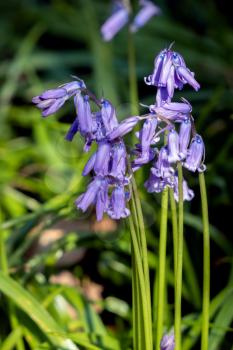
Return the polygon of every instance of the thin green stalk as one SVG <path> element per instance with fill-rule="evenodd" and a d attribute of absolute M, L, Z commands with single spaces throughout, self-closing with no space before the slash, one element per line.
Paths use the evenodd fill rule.
<path fill-rule="evenodd" d="M 138 276 L 135 272 L 132 275 L 132 294 L 133 300 L 132 304 L 133 306 L 132 310 L 133 318 L 133 349 L 143 349 L 143 345 L 142 342 L 144 338 L 143 334 L 143 330 L 141 326 L 141 318 L 140 320 L 141 309 L 139 283 Z M 133 246 L 131 251 L 132 257 L 132 266 L 135 266 L 135 256 Z"/>
<path fill-rule="evenodd" d="M 132 182 L 133 194 L 135 202 L 136 210 L 138 221 L 140 232 L 140 238 L 142 256 L 142 260 L 145 279 L 146 295 L 148 306 L 149 317 L 151 321 L 151 325 L 152 324 L 151 315 L 151 303 L 150 282 L 149 273 L 148 258 L 147 249 L 146 234 L 144 224 L 143 214 L 142 211 L 141 204 L 137 188 L 134 177 L 132 175 Z"/>
<path fill-rule="evenodd" d="M 141 318 L 140 322 L 140 326 L 144 333 L 144 345 L 143 349 L 146 350 L 150 350 L 152 349 L 151 342 L 151 325 L 150 320 L 148 316 L 148 305 L 147 298 L 145 298 L 146 293 L 145 286 L 145 282 L 142 264 L 136 233 L 133 221 L 131 216 L 129 216 L 129 222 L 130 230 L 131 234 L 132 246 L 134 252 L 135 262 L 135 266 L 132 267 L 132 271 L 133 275 L 134 273 L 138 275 L 139 286 L 139 290 L 140 300 L 142 311 L 142 315 L 138 309 Z"/>
<path fill-rule="evenodd" d="M 171 215 L 172 224 L 173 236 L 173 247 L 174 265 L 174 279 L 176 282 L 177 270 L 177 255 L 178 237 L 178 228 L 177 215 L 177 211 L 176 204 L 174 196 L 174 192 L 172 188 L 169 188 L 170 201 Z"/>
<path fill-rule="evenodd" d="M 208 350 L 209 326 L 209 306 L 210 300 L 209 302 L 210 294 L 210 244 L 209 227 L 208 208 L 208 204 L 206 188 L 204 173 L 199 173 L 199 181 L 201 197 L 202 210 L 203 232 L 203 293 L 202 316 L 202 327 L 201 346 L 201 350 Z"/>
<path fill-rule="evenodd" d="M 141 205 L 138 193 L 136 184 L 133 175 L 132 177 L 132 198 L 134 213 L 133 215 L 135 220 L 136 226 L 137 242 L 138 240 L 140 256 L 142 261 L 143 272 L 145 287 L 145 293 L 143 297 L 144 298 L 146 297 L 148 317 L 148 322 L 147 326 L 150 336 L 151 347 L 153 346 L 152 331 L 151 301 L 150 286 L 149 272 L 147 252 L 146 231 L 145 233 L 144 223 Z M 131 114 L 139 114 L 139 108 L 138 91 L 136 69 L 136 59 L 135 50 L 132 33 L 129 30 L 128 37 L 128 58 L 129 80 L 129 85 L 131 108 Z"/>
<path fill-rule="evenodd" d="M 181 350 L 181 342 L 182 344 L 181 335 L 181 320 L 182 314 L 181 310 L 182 296 L 182 280 L 183 258 L 183 183 L 182 164 L 178 162 L 178 190 L 179 194 L 178 211 L 178 231 L 177 254 L 177 269 L 176 273 L 175 302 L 175 338 L 176 350 Z"/>
<path fill-rule="evenodd" d="M 159 248 L 159 257 L 158 280 L 158 289 L 157 318 L 156 341 L 156 350 L 160 350 L 160 344 L 163 333 L 164 313 L 165 289 L 165 283 L 166 261 L 166 251 L 167 231 L 167 227 L 168 205 L 168 188 L 165 188 L 163 192 L 162 191 L 161 210 L 160 235 Z"/>
<path fill-rule="evenodd" d="M 129 29 L 128 34 L 128 59 L 129 79 L 129 86 L 130 96 L 131 108 L 131 112 L 133 115 L 139 113 L 139 107 L 138 88 L 137 84 L 136 63 L 136 57 L 135 48 L 133 40 L 133 36 Z"/>

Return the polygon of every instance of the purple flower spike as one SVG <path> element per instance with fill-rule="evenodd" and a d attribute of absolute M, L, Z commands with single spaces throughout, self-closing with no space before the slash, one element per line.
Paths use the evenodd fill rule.
<path fill-rule="evenodd" d="M 179 136 L 177 132 L 173 129 L 171 129 L 167 136 L 168 154 L 168 160 L 170 163 L 174 163 L 180 160 L 179 151 Z"/>
<path fill-rule="evenodd" d="M 118 142 L 120 143 L 115 143 L 112 148 L 112 159 L 111 170 L 110 175 L 120 180 L 121 181 L 125 178 L 126 168 L 126 159 L 127 155 L 125 146 L 123 142 Z"/>
<path fill-rule="evenodd" d="M 161 341 L 160 346 L 160 350 L 174 350 L 175 348 L 175 344 L 174 333 L 169 334 L 171 335 L 164 335 Z"/>
<path fill-rule="evenodd" d="M 76 118 L 70 127 L 67 133 L 65 138 L 66 138 L 67 141 L 72 141 L 73 139 L 73 138 L 78 131 L 79 124 L 78 122 L 78 118 Z"/>
<path fill-rule="evenodd" d="M 96 151 L 90 158 L 86 164 L 83 170 L 82 174 L 83 176 L 87 176 L 93 169 L 95 164 L 96 158 Z"/>
<path fill-rule="evenodd" d="M 180 152 L 179 153 L 180 159 L 185 159 L 187 155 L 187 150 L 190 142 L 190 138 L 192 126 L 191 123 L 190 118 L 186 118 L 181 124 L 179 134 L 179 148 Z"/>
<path fill-rule="evenodd" d="M 142 7 L 139 12 L 134 19 L 130 29 L 132 32 L 136 32 L 139 28 L 143 27 L 153 16 L 160 14 L 160 12 L 161 12 L 159 7 L 155 5 L 150 1 L 145 0 L 141 0 L 140 3 L 142 6 Z"/>
<path fill-rule="evenodd" d="M 189 188 L 186 180 L 183 180 L 183 201 L 191 201 L 194 197 L 194 191 Z M 178 176 L 175 176 L 174 185 L 174 197 L 177 202 L 179 202 L 179 197 L 178 180 Z"/>
<path fill-rule="evenodd" d="M 110 143 L 105 141 L 101 141 L 98 145 L 98 149 L 96 153 L 96 157 L 94 166 L 94 170 L 96 174 L 96 175 L 100 175 L 104 176 L 108 175 L 109 171 L 109 166 L 111 147 Z"/>
<path fill-rule="evenodd" d="M 126 195 L 124 190 L 124 186 L 120 185 L 117 185 L 113 190 L 111 197 L 110 205 L 110 209 L 108 211 L 109 216 L 114 219 L 117 219 L 124 218 L 130 215 L 130 212 L 128 208 L 126 208 Z"/>
<path fill-rule="evenodd" d="M 96 201 L 96 215 L 97 221 L 101 221 L 103 217 L 103 214 L 107 211 L 109 203 L 108 192 L 108 184 L 107 180 L 103 180 L 100 188 L 97 194 Z"/>
<path fill-rule="evenodd" d="M 107 134 L 108 133 L 112 131 L 112 130 L 118 126 L 118 121 L 116 117 L 116 113 L 115 109 L 111 103 L 107 100 L 104 100 L 104 98 L 101 102 L 102 107 L 101 110 L 102 121 L 105 128 Z"/>
<path fill-rule="evenodd" d="M 130 132 L 138 122 L 141 119 L 137 116 L 133 116 L 135 117 L 130 117 L 126 119 L 122 122 L 109 134 L 107 136 L 109 140 L 113 140 L 123 136 Z"/>
<path fill-rule="evenodd" d="M 119 5 L 116 9 L 112 14 L 101 27 L 101 33 L 104 41 L 109 41 L 125 26 L 128 21 L 129 17 L 129 11 L 127 7 L 122 3 L 119 3 Z"/>
<path fill-rule="evenodd" d="M 74 103 L 76 108 L 77 117 L 78 115 L 79 127 L 80 133 L 84 136 L 87 134 L 91 134 L 92 132 L 93 126 L 92 115 L 89 102 L 89 98 L 87 95 L 83 97 L 80 91 L 75 95 L 74 99 Z"/>
<path fill-rule="evenodd" d="M 197 91 L 200 89 L 200 84 L 195 80 L 194 75 L 191 71 L 184 67 L 180 66 L 181 67 L 177 67 L 176 71 L 178 76 L 179 76 L 180 80 L 184 80 L 184 82 L 188 83 L 190 85 Z"/>
<path fill-rule="evenodd" d="M 192 141 L 192 142 L 188 151 L 188 156 L 187 154 L 186 160 L 183 165 L 183 166 L 194 173 L 197 169 L 200 173 L 206 170 L 206 166 L 203 163 L 205 155 L 205 147 L 202 139 L 200 135 L 196 135 Z"/>
<path fill-rule="evenodd" d="M 96 176 L 94 179 L 88 186 L 86 192 L 79 196 L 75 203 L 76 203 L 77 208 L 81 209 L 84 213 L 90 205 L 95 203 L 97 194 L 100 189 L 101 185 L 104 180 L 103 178 Z"/>

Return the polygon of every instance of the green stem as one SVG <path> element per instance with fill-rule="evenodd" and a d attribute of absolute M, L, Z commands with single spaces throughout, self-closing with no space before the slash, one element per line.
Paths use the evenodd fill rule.
<path fill-rule="evenodd" d="M 138 88 L 137 84 L 136 63 L 136 59 L 135 48 L 133 40 L 133 36 L 129 29 L 128 34 L 128 59 L 129 79 L 129 86 L 130 96 L 131 108 L 131 112 L 134 116 L 135 113 L 137 115 L 139 112 L 139 107 Z"/>
<path fill-rule="evenodd" d="M 201 346 L 201 350 L 208 350 L 209 326 L 209 306 L 210 300 L 209 302 L 210 294 L 210 244 L 209 227 L 208 208 L 208 204 L 206 188 L 204 173 L 199 173 L 199 179 L 201 198 L 202 209 L 203 231 L 203 293 L 202 316 L 202 327 Z"/>
<path fill-rule="evenodd" d="M 177 254 L 177 268 L 176 272 L 175 303 L 175 338 L 176 350 L 181 350 L 181 318 L 182 314 L 181 310 L 182 294 L 182 280 L 183 258 L 183 180 L 182 167 L 181 163 L 178 163 L 178 190 L 179 194 L 178 211 L 178 231 Z"/>
<path fill-rule="evenodd" d="M 148 305 L 148 307 L 149 317 L 151 321 L 151 303 L 150 282 L 149 273 L 148 258 L 147 249 L 146 234 L 144 224 L 143 214 L 142 211 L 141 204 L 137 188 L 134 177 L 132 175 L 132 185 L 134 198 L 135 202 L 136 210 L 138 221 L 140 232 L 139 242 L 141 243 L 141 247 L 142 259 L 144 273 L 145 279 L 146 294 Z"/>
<path fill-rule="evenodd" d="M 137 309 L 137 313 L 140 317 L 139 326 L 144 335 L 143 344 L 144 345 L 141 349 L 146 350 L 152 350 L 151 341 L 151 324 L 148 315 L 148 305 L 147 298 L 145 298 L 146 292 L 145 282 L 142 264 L 138 243 L 137 236 L 133 221 L 131 216 L 129 216 L 129 223 L 131 235 L 133 254 L 135 258 L 134 261 L 135 265 L 132 268 L 132 274 L 136 275 L 132 278 L 138 278 L 139 286 L 139 290 L 140 291 L 136 290 L 138 299 L 140 297 L 140 304 L 136 302 L 136 298 L 134 297 L 135 304 L 132 306 L 138 308 L 139 305 L 141 310 Z M 140 348 L 138 343 L 135 350 L 140 349 Z M 141 312 L 142 309 L 142 314 Z"/>
<path fill-rule="evenodd" d="M 161 210 L 160 235 L 159 250 L 159 256 L 158 279 L 158 301 L 157 305 L 158 309 L 157 314 L 157 322 L 156 343 L 156 350 L 160 350 L 160 344 L 163 333 L 164 313 L 165 288 L 165 282 L 166 260 L 166 252 L 167 230 L 167 226 L 168 204 L 168 188 L 165 188 L 163 192 L 162 191 Z"/>
<path fill-rule="evenodd" d="M 169 191 L 170 199 L 171 217 L 172 221 L 173 239 L 173 247 L 174 265 L 174 281 L 176 281 L 177 271 L 177 255 L 178 237 L 178 228 L 177 215 L 177 211 L 176 204 L 174 196 L 174 192 L 172 188 L 170 188 Z"/>
<path fill-rule="evenodd" d="M 132 195 L 132 216 L 135 223 L 134 228 L 136 235 L 136 239 L 138 244 L 139 256 L 142 262 L 143 275 L 145 292 L 142 297 L 146 302 L 147 308 L 147 321 L 146 330 L 150 338 L 150 348 L 152 349 L 153 346 L 152 331 L 151 300 L 150 287 L 149 271 L 147 251 L 146 233 L 145 230 L 143 216 L 140 199 L 138 193 L 137 188 L 133 174 L 132 174 L 132 185 L 131 189 Z M 139 114 L 138 86 L 137 85 L 136 62 L 135 50 L 132 33 L 129 30 L 128 35 L 128 58 L 129 80 L 129 85 L 131 108 L 131 114 Z M 136 257 L 136 251 L 135 253 L 135 259 Z"/>

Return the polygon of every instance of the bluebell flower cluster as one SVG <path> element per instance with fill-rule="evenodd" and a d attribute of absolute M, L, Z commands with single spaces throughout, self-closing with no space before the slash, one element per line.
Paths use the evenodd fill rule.
<path fill-rule="evenodd" d="M 202 137 L 196 133 L 191 104 L 183 98 L 178 102 L 172 102 L 175 89 L 182 89 L 185 84 L 189 84 L 197 91 L 200 87 L 192 72 L 188 69 L 181 55 L 173 51 L 169 48 L 161 51 L 155 60 L 153 73 L 145 79 L 146 84 L 155 86 L 157 90 L 154 104 L 148 106 L 148 112 L 142 116 L 132 116 L 119 123 L 117 118 L 116 111 L 111 102 L 104 98 L 99 99 L 88 89 L 83 81 L 78 79 L 53 89 L 45 91 L 41 95 L 34 97 L 32 101 L 41 111 L 43 118 L 55 113 L 70 99 L 73 98 L 76 116 L 66 135 L 67 141 L 71 141 L 78 132 L 84 140 L 84 152 L 89 152 L 92 144 L 96 142 L 97 148 L 96 152 L 92 154 L 83 170 L 82 176 L 92 175 L 92 179 L 85 193 L 81 194 L 76 201 L 77 208 L 85 212 L 91 205 L 95 205 L 97 220 L 101 220 L 106 212 L 112 219 L 120 219 L 129 216 L 130 212 L 127 206 L 127 202 L 130 198 L 128 187 L 132 176 L 131 171 L 136 171 L 150 162 L 150 176 L 144 185 L 149 193 L 159 193 L 167 187 L 173 188 L 175 200 L 179 201 L 177 167 L 178 161 L 188 170 L 192 172 L 201 172 L 206 170 L 204 163 L 205 149 Z M 143 119 L 143 125 L 140 131 L 136 133 L 138 141 L 133 152 L 133 160 L 129 159 L 131 155 L 127 152 L 123 137 L 133 129 Z M 186 180 L 183 179 L 183 200 L 190 201 L 194 196 L 194 192 L 189 188 Z M 98 111 L 93 111 L 91 107 L 91 100 L 97 107 Z"/>
<path fill-rule="evenodd" d="M 127 155 L 125 143 L 122 138 L 126 133 L 130 132 L 140 119 L 138 116 L 131 117 L 120 123 L 118 121 L 116 115 L 116 111 L 111 102 L 105 99 L 98 100 L 86 87 L 85 83 L 81 80 L 77 80 L 51 90 L 47 90 L 39 96 L 34 97 L 32 100 L 41 111 L 44 118 L 57 112 L 64 104 L 68 99 L 73 98 L 76 113 L 76 117 L 65 136 L 68 141 L 72 141 L 77 132 L 85 139 L 84 151 L 88 152 L 93 142 L 97 143 L 97 150 L 91 156 L 84 168 L 82 175 L 85 176 L 92 174 L 92 181 L 88 186 L 86 192 L 79 196 L 76 202 L 76 206 L 84 212 L 93 204 L 96 208 L 96 216 L 98 221 L 103 218 L 104 212 L 114 219 L 118 219 L 127 217 L 131 213 L 127 207 L 127 202 L 130 196 L 126 188 L 129 184 L 130 178 L 127 174 Z M 95 113 L 91 109 L 90 99 L 96 104 L 99 110 Z"/>
<path fill-rule="evenodd" d="M 181 162 L 184 168 L 192 172 L 201 171 L 205 171 L 206 167 L 204 164 L 205 152 L 204 142 L 201 136 L 196 133 L 194 122 L 192 115 L 192 105 L 182 97 L 181 102 L 171 102 L 176 88 L 181 90 L 186 83 L 192 86 L 197 92 L 200 86 L 194 77 L 194 73 L 188 69 L 182 56 L 179 53 L 172 51 L 171 46 L 167 49 L 161 51 L 154 61 L 154 69 L 152 74 L 145 78 L 145 83 L 157 87 L 155 102 L 153 105 L 148 106 L 149 114 L 140 132 L 136 134 L 140 143 L 136 145 L 135 152 L 136 156 L 133 162 L 133 169 L 136 170 L 145 164 L 152 162 L 149 179 L 145 182 L 145 186 L 148 192 L 162 192 L 166 186 L 174 188 L 174 195 L 177 202 L 179 197 L 178 190 L 177 162 Z M 194 192 L 189 188 L 186 180 L 183 180 L 183 200 L 191 200 L 194 196 Z M 162 146 L 158 147 L 161 136 L 165 136 L 162 140 Z"/>
<path fill-rule="evenodd" d="M 115 35 L 129 22 L 131 10 L 130 5 L 128 0 L 113 0 L 113 8 L 112 12 L 110 16 L 101 27 L 101 31 L 102 37 L 104 41 L 108 41 L 112 40 Z M 130 29 L 133 33 L 137 31 L 142 27 L 154 16 L 160 14 L 160 8 L 151 1 L 147 0 L 139 0 L 139 4 L 140 8 L 138 12 L 130 25 Z"/>

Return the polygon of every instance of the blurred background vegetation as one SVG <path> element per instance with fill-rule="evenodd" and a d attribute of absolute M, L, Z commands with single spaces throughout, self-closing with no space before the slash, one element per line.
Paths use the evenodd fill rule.
<path fill-rule="evenodd" d="M 127 117 L 130 113 L 127 57 L 128 53 L 126 27 L 110 44 L 102 43 L 99 32 L 100 26 L 109 14 L 111 1 L 77 0 L 7 0 L 0 4 L 0 180 L 1 231 L 0 314 L 0 346 L 1 350 L 50 349 L 68 349 L 67 339 L 81 349 L 131 349 L 131 289 L 129 235 L 125 222 L 117 223 L 107 218 L 97 224 L 93 210 L 84 215 L 74 209 L 73 201 L 84 190 L 87 180 L 82 179 L 81 172 L 87 157 L 82 151 L 82 142 L 78 137 L 70 144 L 64 140 L 65 133 L 74 116 L 73 107 L 68 105 L 55 116 L 42 120 L 39 112 L 31 103 L 31 98 L 42 91 L 69 81 L 72 74 L 84 79 L 87 85 L 99 96 L 103 94 L 116 105 L 119 119 Z M 206 147 L 207 180 L 211 229 L 211 311 L 210 350 L 233 350 L 233 289 L 231 203 L 232 193 L 232 165 L 231 158 L 233 142 L 232 126 L 233 84 L 232 18 L 229 1 L 171 0 L 158 0 L 157 4 L 162 8 L 162 15 L 154 19 L 134 36 L 136 51 L 140 103 L 151 104 L 154 100 L 154 89 L 143 84 L 143 77 L 152 71 L 154 55 L 175 40 L 175 49 L 182 54 L 201 85 L 201 90 L 197 93 L 186 87 L 182 93 L 192 104 L 198 132 L 203 135 Z M 201 293 L 202 283 L 202 231 L 199 189 L 196 175 L 187 175 L 196 195 L 192 203 L 186 204 L 183 306 L 184 350 L 199 349 Z M 156 276 L 160 198 L 146 193 L 143 186 L 148 170 L 142 170 L 137 179 L 143 206 L 148 238 L 152 285 Z M 168 330 L 173 325 L 173 287 L 172 250 L 171 231 L 169 225 L 169 237 L 167 267 L 166 325 Z"/>

